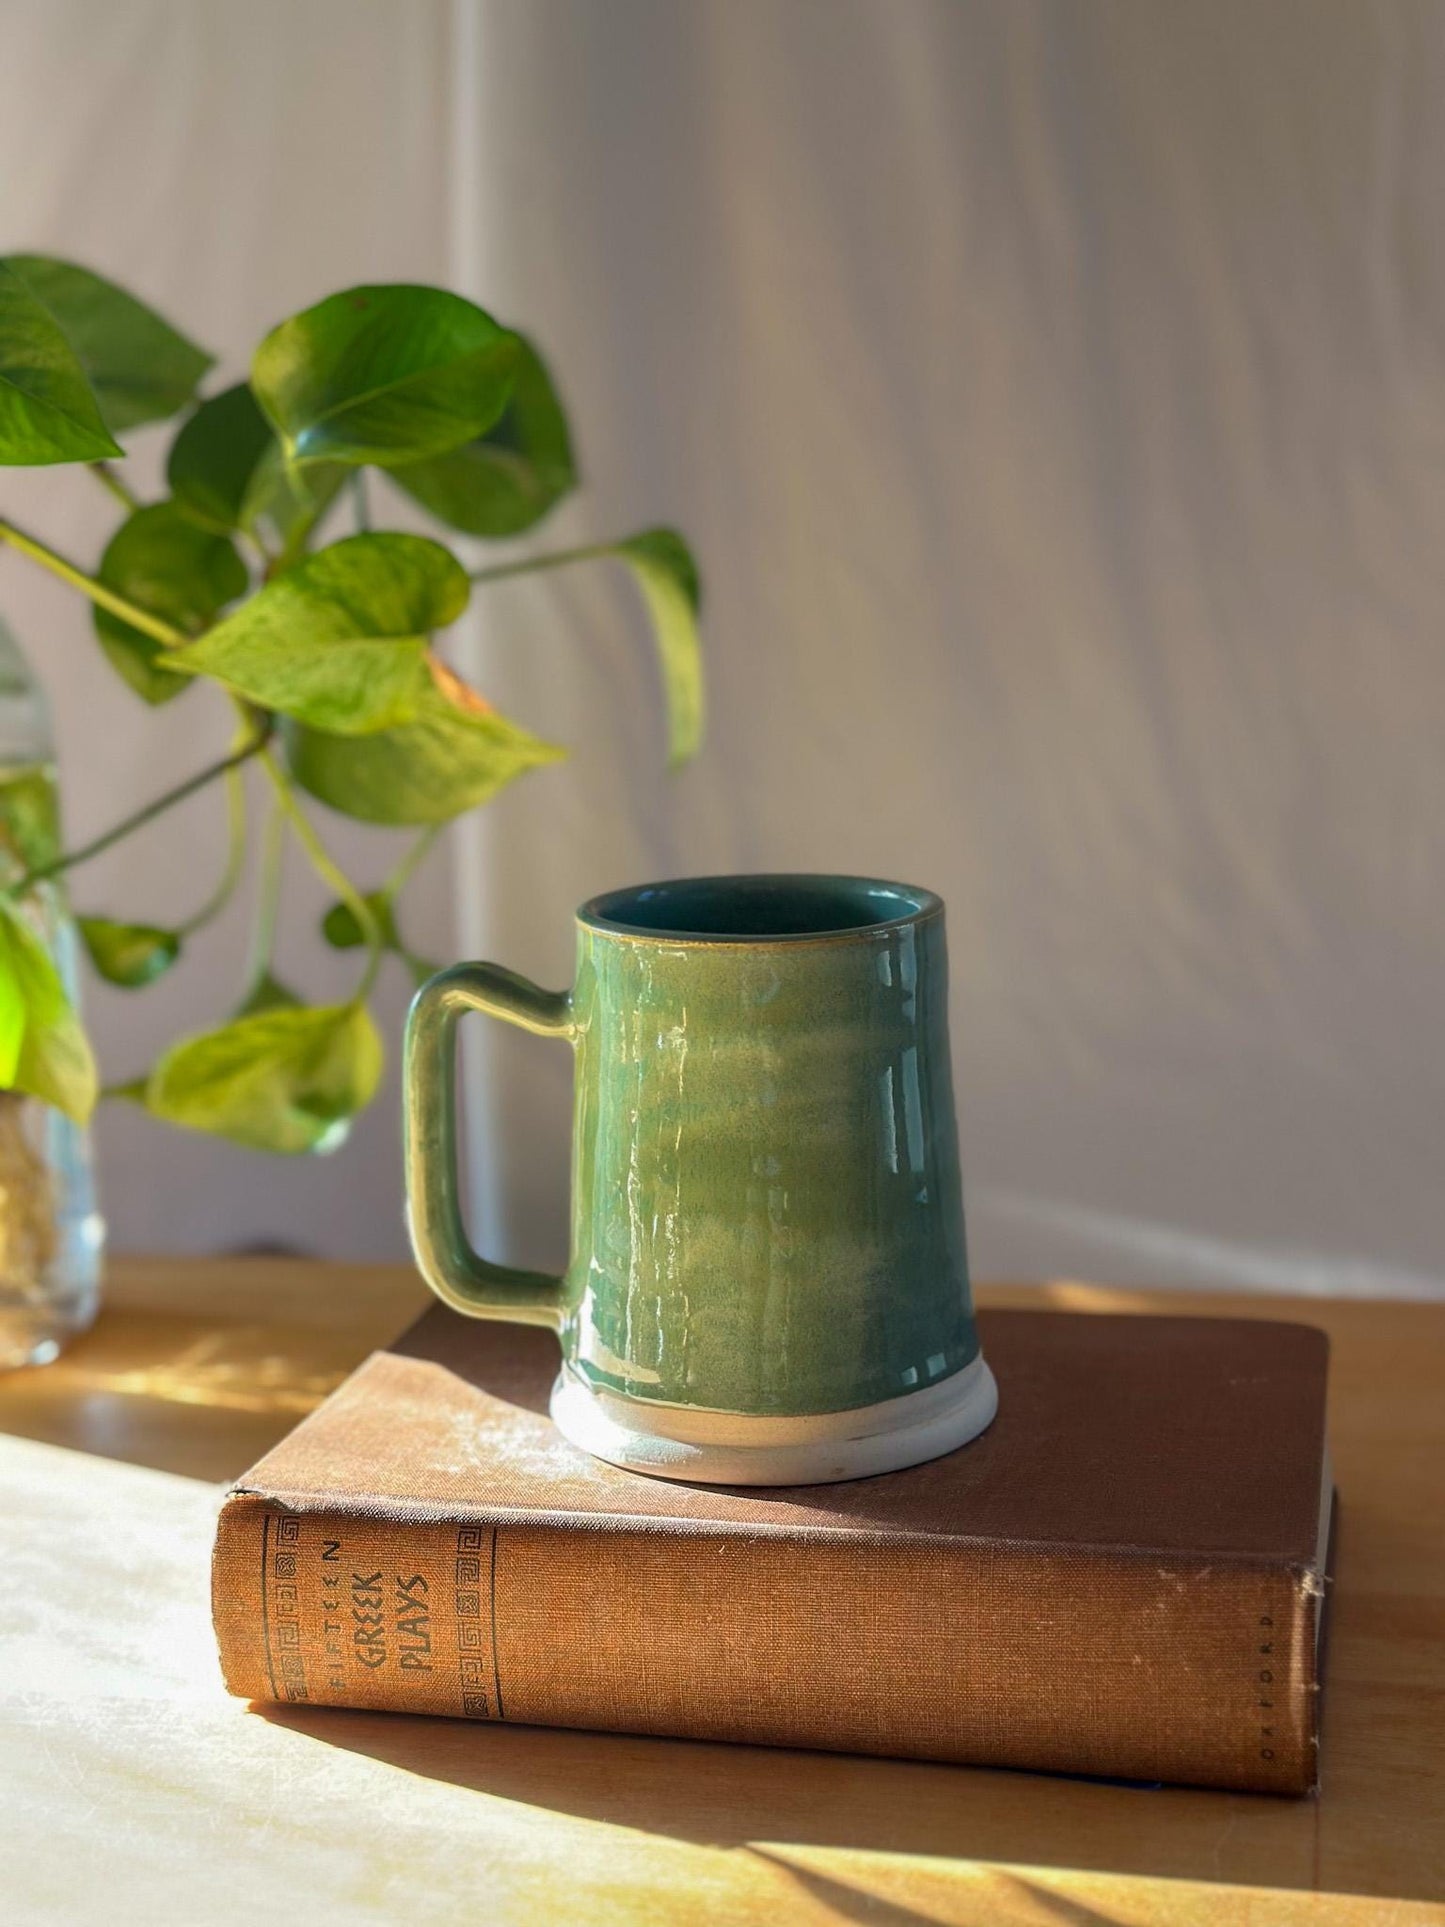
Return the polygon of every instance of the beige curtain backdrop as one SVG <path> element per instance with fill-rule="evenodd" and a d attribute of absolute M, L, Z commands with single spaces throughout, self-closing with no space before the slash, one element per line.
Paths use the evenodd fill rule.
<path fill-rule="evenodd" d="M 948 898 L 965 1177 L 976 1270 L 1293 1288 L 1433 1292 L 1445 1281 L 1441 1167 L 1445 1116 L 1445 228 L 1445 8 L 1396 4 L 919 0 L 529 0 L 473 8 L 469 108 L 482 198 L 468 271 L 478 292 L 542 329 L 568 381 L 592 492 L 559 522 L 560 538 L 673 516 L 695 537 L 706 570 L 713 729 L 706 758 L 676 780 L 659 773 L 657 703 L 625 585 L 558 576 L 494 596 L 483 645 L 491 687 L 532 723 L 580 746 L 571 766 L 522 785 L 482 824 L 468 942 L 557 983 L 570 968 L 565 907 L 599 886 L 679 870 L 816 866 L 918 879 Z M 557 1254 L 565 1183 L 566 1053 L 524 1037 L 490 1049 L 481 1197 L 535 1255 Z"/>
<path fill-rule="evenodd" d="M 667 518 L 688 530 L 705 567 L 712 718 L 705 758 L 669 779 L 644 628 L 626 582 L 582 568 L 493 590 L 460 645 L 499 702 L 576 753 L 505 794 L 428 872 L 411 924 L 418 948 L 485 953 L 558 984 L 570 973 L 570 906 L 598 887 L 683 870 L 817 866 L 925 881 L 949 899 L 958 1083 L 975 1268 L 983 1272 L 1421 1294 L 1445 1288 L 1440 1175 L 1445 552 L 1445 250 L 1437 215 L 1445 164 L 1445 10 L 1428 4 L 970 0 L 256 0 L 0 0 L 7 106 L 0 130 L 4 246 L 53 248 L 128 277 L 230 359 L 270 321 L 333 286 L 365 278 L 452 278 L 545 342 L 571 402 L 588 488 L 544 534 L 559 546 Z M 115 1115 L 100 1130 L 107 1207 L 122 1244 L 194 1248 L 273 1236 L 351 1255 L 402 1249 L 392 1097 L 327 1165 L 282 1165 Z M 84 835 L 210 750 L 108 681 L 73 605 L 0 560 L 0 597 L 54 686 L 73 830 Z M 470 1164 L 487 1247 L 554 1261 L 565 1244 L 567 1053 L 474 1024 Z M 91 997 L 109 1063 L 127 1071 L 178 1021 L 197 1022 L 236 971 L 237 915 L 170 991 Z M 181 886 L 199 897 L 220 857 L 217 810 L 195 804 L 193 876 L 150 839 L 98 864 L 76 893 L 86 906 L 166 912 Z M 97 550 L 107 509 L 62 472 L 0 479 L 0 500 L 82 556 Z M 318 992 L 336 977 L 309 942 L 284 961 Z M 328 823 L 343 853 L 368 839 Z"/>

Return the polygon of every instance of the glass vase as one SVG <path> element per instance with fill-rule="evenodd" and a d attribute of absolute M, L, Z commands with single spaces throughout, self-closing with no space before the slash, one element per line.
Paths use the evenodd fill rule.
<path fill-rule="evenodd" d="M 97 1315 L 105 1226 L 96 1209 L 89 1132 L 41 1100 L 12 1089 L 0 1089 L 0 1369 L 51 1362 L 70 1338 L 87 1328 Z M 60 814 L 54 749 L 46 703 L 14 639 L 0 622 L 0 885 L 14 883 L 58 854 Z M 55 962 L 68 996 L 78 1003 L 77 937 L 62 883 L 52 878 L 27 889 L 18 907 Z"/>

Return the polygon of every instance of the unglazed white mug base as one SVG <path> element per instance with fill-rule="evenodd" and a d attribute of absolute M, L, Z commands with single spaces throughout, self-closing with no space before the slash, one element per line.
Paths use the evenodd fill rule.
<path fill-rule="evenodd" d="M 780 1417 L 733 1414 L 639 1401 L 592 1387 L 565 1365 L 554 1383 L 549 1407 L 553 1421 L 568 1440 L 593 1455 L 630 1471 L 673 1480 L 719 1485 L 764 1486 L 832 1483 L 890 1472 L 943 1456 L 979 1436 L 996 1416 L 998 1397 L 994 1377 L 981 1355 L 941 1383 L 876 1404 L 843 1412 Z"/>

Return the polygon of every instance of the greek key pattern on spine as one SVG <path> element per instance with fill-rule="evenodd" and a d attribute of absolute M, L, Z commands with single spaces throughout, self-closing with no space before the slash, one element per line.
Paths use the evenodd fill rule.
<path fill-rule="evenodd" d="M 494 1527 L 468 1525 L 457 1529 L 453 1573 L 453 1598 L 460 1679 L 461 1711 L 464 1716 L 487 1719 L 504 1719 L 496 1644 L 496 1615 L 495 1586 L 498 1534 Z"/>
<path fill-rule="evenodd" d="M 298 1573 L 299 1518 L 293 1515 L 267 1514 L 263 1526 L 263 1607 L 268 1672 L 274 1697 L 289 1702 L 304 1702 L 310 1699 L 303 1646 Z M 270 1529 L 274 1520 L 274 1539 Z"/>

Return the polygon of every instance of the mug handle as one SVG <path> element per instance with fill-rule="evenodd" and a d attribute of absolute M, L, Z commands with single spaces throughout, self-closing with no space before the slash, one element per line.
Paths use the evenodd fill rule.
<path fill-rule="evenodd" d="M 562 1320 L 561 1277 L 492 1263 L 472 1250 L 462 1221 L 455 1155 L 455 1028 L 462 1015 L 473 1008 L 504 1019 L 538 1035 L 573 1039 L 575 1034 L 570 993 L 545 991 L 514 972 L 487 962 L 460 963 L 431 978 L 414 997 L 407 1019 L 404 1047 L 404 1152 L 409 1230 L 417 1262 L 428 1284 L 446 1304 L 467 1315 L 559 1328 Z"/>

